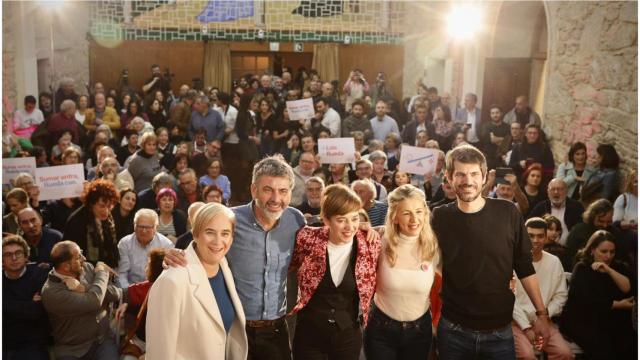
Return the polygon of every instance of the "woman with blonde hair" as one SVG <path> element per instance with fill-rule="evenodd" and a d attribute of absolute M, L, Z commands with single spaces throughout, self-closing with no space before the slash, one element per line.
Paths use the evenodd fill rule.
<path fill-rule="evenodd" d="M 439 264 L 439 252 L 435 235 L 429 223 L 430 214 L 424 193 L 409 183 L 397 188 L 388 195 L 389 206 L 385 226 L 385 234 L 382 240 L 382 249 L 378 263 L 376 291 L 369 317 L 369 324 L 364 333 L 365 353 L 368 360 L 385 359 L 428 359 L 432 338 L 432 317 L 430 309 L 431 305 L 429 298 Z"/>
<path fill-rule="evenodd" d="M 215 203 L 203 205 L 195 214 L 192 229 L 194 240 L 186 249 L 187 266 L 181 267 L 172 267 L 162 272 L 151 288 L 149 295 L 146 328 L 146 359 L 217 359 L 240 360 L 248 358 L 248 347 L 244 313 L 226 257 L 232 244 L 236 220 L 234 213 L 223 205 Z"/>

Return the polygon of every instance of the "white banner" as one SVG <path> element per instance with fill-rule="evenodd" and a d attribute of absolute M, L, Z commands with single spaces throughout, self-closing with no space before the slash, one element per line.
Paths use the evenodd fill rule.
<path fill-rule="evenodd" d="M 326 138 L 324 139 L 318 139 L 318 152 L 321 158 L 321 163 L 326 164 L 343 164 L 355 162 L 355 144 L 353 138 Z"/>
<path fill-rule="evenodd" d="M 20 173 L 26 172 L 35 177 L 35 172 L 36 166 L 35 157 L 25 157 L 21 158 L 2 158 L 2 184 L 10 184 L 10 180 L 12 180 Z"/>
<path fill-rule="evenodd" d="M 424 175 L 428 173 L 434 173 L 436 168 L 438 158 L 438 154 L 437 150 L 425 148 L 403 145 L 401 150 L 401 154 L 399 168 L 400 171 L 418 175 Z"/>
<path fill-rule="evenodd" d="M 65 165 L 49 167 L 45 167 L 36 169 L 36 173 L 35 180 L 40 189 L 40 200 L 55 200 L 65 198 L 79 197 L 82 193 L 85 179 L 82 164 L 74 164 L 72 165 Z"/>
<path fill-rule="evenodd" d="M 296 121 L 301 120 L 312 119 L 315 115 L 315 111 L 312 97 L 311 98 L 292 101 L 286 101 L 286 105 L 289 115 L 290 120 Z"/>

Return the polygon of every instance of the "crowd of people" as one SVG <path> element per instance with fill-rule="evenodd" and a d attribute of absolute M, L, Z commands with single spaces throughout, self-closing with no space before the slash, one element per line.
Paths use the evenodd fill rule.
<path fill-rule="evenodd" d="M 360 70 L 352 70 L 341 89 L 313 70 L 282 68 L 278 76 L 249 74 L 235 81 L 230 94 L 215 88 L 193 89 L 183 84 L 176 95 L 156 64 L 141 89 L 106 90 L 99 81 L 85 94 L 75 91 L 73 78 L 63 79 L 57 92 L 24 97 L 24 108 L 3 116 L 3 157 L 35 157 L 37 167 L 83 164 L 86 180 L 81 197 L 40 201 L 40 189 L 30 173 L 19 173 L 3 191 L 3 359 L 104 359 L 356 359 L 400 359 L 533 358 L 542 350 L 552 359 L 573 359 L 576 346 L 591 359 L 636 359 L 637 171 L 624 175 L 614 146 L 600 143 L 592 154 L 581 141 L 572 145 L 567 155 L 553 154 L 539 115 L 529 106 L 527 96 L 518 96 L 510 110 L 492 104 L 485 123 L 475 93 L 466 94 L 460 107 L 450 95 L 418 82 L 417 95 L 398 100 L 381 72 L 368 84 Z M 318 138 L 353 137 L 356 151 L 354 164 L 322 164 L 317 147 Z M 438 156 L 435 172 L 414 175 L 398 170 L 403 145 L 435 149 Z M 285 102 L 312 97 L 316 111 L 315 117 L 298 121 L 290 120 Z"/>

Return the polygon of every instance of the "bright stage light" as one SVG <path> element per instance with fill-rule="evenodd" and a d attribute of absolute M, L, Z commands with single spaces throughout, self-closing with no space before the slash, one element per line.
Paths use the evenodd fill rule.
<path fill-rule="evenodd" d="M 66 1 L 43 0 L 42 0 L 38 3 L 44 8 L 50 10 L 58 10 L 66 5 Z"/>
<path fill-rule="evenodd" d="M 450 35 L 454 38 L 462 40 L 472 38 L 475 33 L 481 28 L 483 20 L 482 11 L 478 6 L 470 4 L 454 4 L 447 19 L 448 31 Z"/>

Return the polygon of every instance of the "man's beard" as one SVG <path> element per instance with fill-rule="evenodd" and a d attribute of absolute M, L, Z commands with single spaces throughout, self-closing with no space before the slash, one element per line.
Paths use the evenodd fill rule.
<path fill-rule="evenodd" d="M 280 202 L 281 210 L 277 212 L 275 212 L 275 213 L 268 210 L 268 205 L 273 202 L 269 201 L 265 204 L 264 204 L 258 199 L 256 199 L 256 204 L 257 206 L 264 216 L 273 221 L 277 221 L 282 215 L 286 207 L 284 203 Z"/>
<path fill-rule="evenodd" d="M 465 202 L 472 202 L 477 199 L 480 195 L 481 193 L 477 188 L 475 185 L 460 185 L 455 188 L 456 195 L 459 200 Z M 472 194 L 468 194 L 463 192 L 464 188 L 466 187 L 469 186 L 473 187 L 476 191 L 476 192 Z"/>

